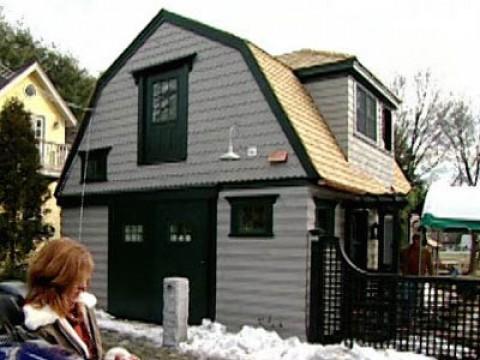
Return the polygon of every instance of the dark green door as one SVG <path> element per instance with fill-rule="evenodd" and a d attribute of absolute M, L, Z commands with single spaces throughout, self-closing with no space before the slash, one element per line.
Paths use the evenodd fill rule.
<path fill-rule="evenodd" d="M 187 75 L 187 67 L 181 68 L 146 78 L 145 99 L 146 105 L 144 123 L 145 158 L 146 162 L 175 161 L 185 160 L 186 156 L 186 144 L 187 140 L 186 121 L 186 110 L 189 106 L 186 102 Z"/>
<path fill-rule="evenodd" d="M 151 226 L 147 209 L 141 204 L 130 203 L 130 204 L 117 206 L 111 210 L 110 220 L 114 222 L 113 231 L 109 239 L 108 306 L 110 312 L 119 316 L 127 316 L 133 319 L 148 320 L 153 307 L 153 300 L 151 296 L 151 284 L 153 280 L 153 275 L 151 270 L 153 262 L 152 254 L 153 246 Z"/>
<path fill-rule="evenodd" d="M 142 203 L 143 208 L 117 210 L 121 216 L 116 216 L 114 236 L 119 237 L 110 243 L 119 248 L 108 252 L 114 256 L 109 262 L 109 309 L 113 314 L 125 317 L 146 320 L 161 323 L 163 306 L 163 278 L 168 277 L 188 277 L 190 287 L 189 324 L 199 324 L 203 318 L 208 317 L 208 303 L 209 269 L 208 256 L 209 228 L 209 207 L 207 201 L 159 201 L 154 203 Z M 143 225 L 143 242 L 132 244 L 125 242 L 125 232 L 120 229 L 136 221 Z M 128 279 L 137 282 L 131 286 L 136 291 L 130 291 L 122 275 L 124 266 L 129 272 Z"/>
<path fill-rule="evenodd" d="M 158 300 L 163 299 L 163 278 L 168 277 L 185 277 L 189 279 L 190 292 L 189 313 L 189 324 L 200 324 L 201 320 L 208 316 L 208 246 L 208 207 L 206 202 L 185 202 L 179 203 L 171 202 L 158 205 L 155 220 L 156 247 L 155 251 L 156 255 L 154 266 L 154 271 L 156 279 L 160 280 L 157 284 L 156 296 Z M 161 320 L 161 312 L 158 308 L 155 315 L 156 320 Z"/>

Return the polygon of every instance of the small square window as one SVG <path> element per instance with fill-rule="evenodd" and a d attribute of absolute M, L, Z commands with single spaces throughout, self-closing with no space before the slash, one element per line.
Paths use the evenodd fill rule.
<path fill-rule="evenodd" d="M 246 197 L 229 197 L 225 198 L 231 203 L 231 213 L 230 232 L 229 236 L 236 237 L 273 237 L 273 206 L 278 196 L 279 195 L 262 195 L 264 196 Z"/>
<path fill-rule="evenodd" d="M 133 225 L 129 224 L 124 226 L 124 241 L 127 242 L 134 243 L 138 243 L 143 242 L 143 226 L 141 225 Z"/>
<path fill-rule="evenodd" d="M 107 156 L 112 147 L 107 147 L 109 148 L 104 148 L 87 151 L 80 151 L 79 153 L 82 161 L 81 174 L 81 183 L 86 182 L 98 182 L 107 181 Z"/>
<path fill-rule="evenodd" d="M 192 231 L 191 226 L 185 223 L 177 223 L 175 224 L 170 224 L 169 229 L 169 239 L 168 239 L 170 243 L 190 243 L 192 240 Z"/>

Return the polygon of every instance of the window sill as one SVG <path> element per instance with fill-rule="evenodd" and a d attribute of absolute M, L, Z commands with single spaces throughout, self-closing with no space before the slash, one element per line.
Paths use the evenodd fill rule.
<path fill-rule="evenodd" d="M 80 183 L 81 184 L 100 183 L 108 182 L 108 180 L 106 179 L 86 179 L 85 181 L 81 180 Z"/>
<path fill-rule="evenodd" d="M 377 142 L 363 134 L 355 130 L 353 134 L 355 138 L 373 147 L 377 150 L 391 157 L 393 156 L 393 151 L 389 151 L 381 147 Z"/>
<path fill-rule="evenodd" d="M 177 163 L 184 162 L 188 159 L 186 157 L 184 158 L 166 159 L 147 161 L 137 161 L 137 165 L 140 166 L 149 166 L 160 165 L 166 163 Z"/>
<path fill-rule="evenodd" d="M 230 238 L 273 238 L 275 234 L 271 233 L 265 233 L 249 234 L 233 233 L 229 233 L 228 236 Z"/>

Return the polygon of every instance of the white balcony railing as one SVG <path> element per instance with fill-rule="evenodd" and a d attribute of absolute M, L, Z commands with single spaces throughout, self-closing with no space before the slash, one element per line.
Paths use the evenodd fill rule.
<path fill-rule="evenodd" d="M 60 175 L 64 165 L 70 149 L 70 145 L 66 144 L 59 144 L 40 140 L 37 144 L 39 150 L 40 156 L 40 162 L 42 167 L 41 171 L 47 174 L 56 176 Z"/>

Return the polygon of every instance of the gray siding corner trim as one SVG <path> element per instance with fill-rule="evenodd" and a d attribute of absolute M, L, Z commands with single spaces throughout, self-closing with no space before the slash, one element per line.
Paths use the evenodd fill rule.
<path fill-rule="evenodd" d="M 237 329 L 244 325 L 260 325 L 278 332 L 283 336 L 299 336 L 306 338 L 305 320 L 308 315 L 308 304 L 306 300 L 309 289 L 307 282 L 309 278 L 309 254 L 307 250 L 306 236 L 308 227 L 308 219 L 307 215 L 309 199 L 308 187 L 281 187 L 277 188 L 251 189 L 222 191 L 219 195 L 217 211 L 217 271 L 216 320 Z M 270 238 L 241 238 L 229 237 L 231 207 L 226 197 L 265 195 L 278 195 L 273 211 L 273 228 L 274 236 Z"/>

